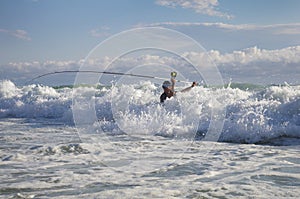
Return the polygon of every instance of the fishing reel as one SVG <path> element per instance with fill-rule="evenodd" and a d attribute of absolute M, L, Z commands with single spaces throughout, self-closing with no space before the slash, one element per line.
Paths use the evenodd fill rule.
<path fill-rule="evenodd" d="M 177 72 L 173 71 L 175 72 L 171 72 L 171 77 L 174 78 L 177 76 Z"/>

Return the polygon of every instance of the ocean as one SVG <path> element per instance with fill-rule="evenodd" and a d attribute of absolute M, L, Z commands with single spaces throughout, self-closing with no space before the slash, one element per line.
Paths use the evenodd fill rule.
<path fill-rule="evenodd" d="M 0 87 L 0 198 L 225 198 L 299 198 L 300 191 L 300 86 L 282 85 L 261 86 L 246 84 L 234 84 L 216 88 L 200 86 L 193 88 L 190 92 L 180 93 L 163 104 L 159 104 L 159 97 L 162 91 L 161 87 L 148 81 L 143 81 L 128 85 L 102 86 L 68 86 L 52 87 L 35 84 L 19 86 L 8 80 L 2 80 Z"/>

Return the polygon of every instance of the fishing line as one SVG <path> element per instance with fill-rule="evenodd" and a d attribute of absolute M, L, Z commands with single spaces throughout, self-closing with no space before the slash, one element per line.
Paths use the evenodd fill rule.
<path fill-rule="evenodd" d="M 46 76 L 58 74 L 65 73 L 88 73 L 105 74 L 112 75 L 129 76 L 143 78 L 155 79 L 164 80 L 170 80 L 166 78 L 164 78 L 153 76 L 137 74 L 126 73 L 116 72 L 102 71 L 84 70 L 67 70 L 65 71 L 58 71 L 46 73 L 38 76 L 26 82 L 26 84 L 30 84 L 29 83 L 34 81 L 38 79 Z M 177 80 L 176 81 L 176 82 L 187 83 L 192 83 L 192 82 Z M 172 73 L 174 73 L 173 71 Z"/>

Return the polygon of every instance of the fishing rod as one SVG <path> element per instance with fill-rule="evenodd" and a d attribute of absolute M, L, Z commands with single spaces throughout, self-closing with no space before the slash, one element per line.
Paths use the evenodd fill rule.
<path fill-rule="evenodd" d="M 127 73 L 115 72 L 103 71 L 85 70 L 67 70 L 63 71 L 58 71 L 46 73 L 38 76 L 32 79 L 25 83 L 27 84 L 33 81 L 46 76 L 58 74 L 65 73 L 88 73 L 105 74 L 112 75 L 129 76 L 142 78 L 146 78 L 164 80 L 169 80 L 166 78 L 157 77 L 153 76 L 146 75 Z M 176 77 L 177 73 L 175 72 L 171 72 L 171 77 L 174 78 Z M 177 82 L 186 83 L 193 83 L 187 81 L 177 80 Z"/>

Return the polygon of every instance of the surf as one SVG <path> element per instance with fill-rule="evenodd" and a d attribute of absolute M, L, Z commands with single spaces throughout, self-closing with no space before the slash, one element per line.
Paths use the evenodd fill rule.
<path fill-rule="evenodd" d="M 161 136 L 174 139 L 197 139 L 197 136 L 205 136 L 211 120 L 211 109 L 218 105 L 211 99 L 218 99 L 226 108 L 226 114 L 224 124 L 219 141 L 224 142 L 255 144 L 269 144 L 274 143 L 278 145 L 282 144 L 287 145 L 300 144 L 300 86 L 281 85 L 274 85 L 249 89 L 235 87 L 212 88 L 199 86 L 184 94 L 179 94 L 174 98 L 167 99 L 163 106 L 159 102 L 159 97 L 162 92 L 161 86 L 148 81 L 141 81 L 135 84 L 112 86 L 71 86 L 53 87 L 35 84 L 21 86 L 17 86 L 9 80 L 1 80 L 0 85 L 0 118 L 31 118 L 52 119 L 64 122 L 67 125 L 74 126 L 73 109 L 72 99 L 75 92 L 82 100 L 86 100 L 89 93 L 94 92 L 95 109 L 97 118 L 97 122 L 93 124 L 97 132 L 103 133 L 111 136 L 121 134 L 128 134 L 140 136 Z"/>

